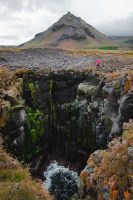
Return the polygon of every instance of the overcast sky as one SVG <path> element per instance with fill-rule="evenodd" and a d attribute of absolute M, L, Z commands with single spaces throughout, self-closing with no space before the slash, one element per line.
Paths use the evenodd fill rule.
<path fill-rule="evenodd" d="M 69 11 L 75 15 L 80 17 L 93 26 L 102 32 L 107 35 L 133 35 L 133 0 L 0 0 L 0 45 L 14 44 L 14 45 L 22 43 L 34 37 L 35 34 L 45 30 L 55 22 L 63 15 Z"/>

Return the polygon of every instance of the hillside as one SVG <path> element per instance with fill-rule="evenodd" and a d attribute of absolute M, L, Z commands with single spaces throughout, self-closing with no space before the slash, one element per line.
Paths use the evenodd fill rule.
<path fill-rule="evenodd" d="M 126 46 L 133 47 L 133 36 L 109 36 L 110 39 L 117 43 L 119 44 L 117 45 Z"/>
<path fill-rule="evenodd" d="M 69 12 L 68 13 L 59 19 L 58 21 L 45 31 L 37 34 L 35 36 L 33 39 L 27 42 L 20 45 L 20 47 L 26 48 L 39 47 L 48 47 L 67 48 L 87 48 L 99 46 L 104 45 L 114 45 L 114 43 L 103 34 L 87 23 L 79 17 L 77 17 Z"/>

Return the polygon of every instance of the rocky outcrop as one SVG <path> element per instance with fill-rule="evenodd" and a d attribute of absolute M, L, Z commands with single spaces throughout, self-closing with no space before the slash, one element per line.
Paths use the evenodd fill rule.
<path fill-rule="evenodd" d="M 122 134 L 122 129 L 124 121 L 125 122 L 126 122 L 130 121 L 128 120 L 133 118 L 133 94 L 130 90 L 128 93 L 121 97 L 119 101 L 120 103 L 118 112 L 118 116 L 117 117 L 115 121 L 114 119 L 114 121 L 110 135 L 110 138 L 113 138 L 114 137 Z"/>
<path fill-rule="evenodd" d="M 37 176 L 39 175 L 43 176 L 42 172 L 52 160 L 57 160 L 65 165 L 70 165 L 70 169 L 75 169 L 79 172 L 85 166 L 88 155 L 98 149 L 105 149 L 110 136 L 114 127 L 115 122 L 119 122 L 117 126 L 116 136 L 121 134 L 119 125 L 121 121 L 121 125 L 132 116 L 132 96 L 126 92 L 122 98 L 123 87 L 124 85 L 118 80 L 114 82 L 109 82 L 99 74 L 90 71 L 84 71 L 82 72 L 69 70 L 49 71 L 43 72 L 26 70 L 26 71 L 17 72 L 13 82 L 16 83 L 15 89 L 12 83 L 7 84 L 8 87 L 11 86 L 12 90 L 3 90 L 1 100 L 10 106 L 1 108 L 1 125 L 2 123 L 1 130 L 5 139 L 5 143 L 8 149 L 11 149 L 19 159 L 31 163 L 32 173 Z M 20 93 L 17 92 L 16 87 L 20 88 Z M 129 112 L 130 114 L 127 119 L 126 113 Z M 4 123 L 4 116 L 8 117 Z M 118 102 L 126 102 L 126 103 L 120 103 Z M 13 94 L 16 91 L 16 95 Z M 124 101 L 120 100 L 124 98 Z"/>
<path fill-rule="evenodd" d="M 108 148 L 107 150 L 98 150 L 93 153 L 89 158 L 87 162 L 87 165 L 81 173 L 80 175 L 82 180 L 83 194 L 83 196 L 89 195 L 91 199 L 92 198 L 99 200 L 119 200 L 123 199 L 124 200 L 133 198 L 133 189 L 132 191 L 133 185 L 132 179 L 133 167 L 133 159 L 132 155 L 133 137 L 133 125 L 131 121 L 129 124 L 124 124 L 124 136 L 121 138 L 116 139 L 109 143 Z"/>
<path fill-rule="evenodd" d="M 11 149 L 16 153 L 14 154 L 19 155 L 21 148 L 22 145 L 24 141 L 25 136 L 24 123 L 26 118 L 26 114 L 24 108 L 24 104 L 21 95 L 21 89 L 22 79 L 18 79 L 15 75 L 15 74 L 7 70 L 2 68 L 0 71 L 1 75 L 0 76 L 1 89 L 0 102 L 0 126 L 2 134 L 3 134 L 4 140 L 6 147 Z"/>
<path fill-rule="evenodd" d="M 42 119 L 43 124 L 44 122 L 44 127 L 43 139 L 36 144 L 36 146 L 42 146 L 42 140 L 47 142 L 45 145 L 43 142 L 43 152 L 48 152 L 52 154 L 56 151 L 56 160 L 64 159 L 68 163 L 72 163 L 77 165 L 77 170 L 80 170 L 84 164 L 87 156 L 87 151 L 92 151 L 96 148 L 96 144 L 93 135 L 92 127 L 89 117 L 87 120 L 87 113 L 88 115 L 87 106 L 87 100 L 85 96 L 82 100 L 78 93 L 78 99 L 77 96 L 77 92 L 78 84 L 82 82 L 90 79 L 91 74 L 87 73 L 71 72 L 62 71 L 58 73 L 52 73 L 40 75 L 30 74 L 24 74 L 23 78 L 24 82 L 24 91 L 23 96 L 27 105 L 35 110 L 37 109 L 41 110 L 43 114 Z M 95 77 L 98 86 L 100 80 L 96 74 Z M 74 162 L 81 159 L 81 162 Z"/>
<path fill-rule="evenodd" d="M 109 137 L 109 139 L 113 139 L 115 137 L 117 138 L 113 140 L 108 144 L 108 150 L 98 150 L 93 153 L 89 158 L 86 166 L 80 175 L 82 180 L 83 196 L 84 198 L 87 194 L 91 200 L 91 198 L 102 200 L 112 200 L 131 199 L 133 198 L 132 183 L 132 173 L 133 161 L 132 157 L 133 135 L 133 127 L 132 120 L 128 120 L 133 118 L 132 102 L 133 96 L 132 89 L 132 75 L 129 76 L 116 81 L 112 84 L 105 85 L 104 90 L 106 94 L 108 93 L 105 106 L 105 110 L 110 112 L 108 116 L 110 116 L 112 120 L 113 124 Z M 117 102 L 117 107 L 115 103 L 115 102 Z M 123 137 L 117 137 L 121 135 Z M 129 122 L 130 123 L 124 123 Z"/>

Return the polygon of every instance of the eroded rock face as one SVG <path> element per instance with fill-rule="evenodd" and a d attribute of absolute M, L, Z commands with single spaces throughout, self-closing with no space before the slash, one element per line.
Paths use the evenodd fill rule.
<path fill-rule="evenodd" d="M 90 98 L 95 95 L 96 95 L 96 94 L 98 90 L 98 86 L 96 85 L 91 85 L 87 82 L 85 83 L 80 83 L 78 86 L 78 91 L 77 89 L 78 97 L 82 97 L 83 95 L 84 99 L 86 97 Z"/>
<path fill-rule="evenodd" d="M 24 74 L 23 78 L 24 80 L 24 91 L 23 96 L 27 105 L 33 109 L 36 114 L 37 110 L 38 109 L 42 111 L 43 115 L 41 115 L 43 126 L 44 131 L 41 140 L 36 142 L 30 142 L 34 148 L 29 150 L 30 152 L 36 149 L 34 146 L 40 146 L 41 148 L 39 151 L 42 153 L 42 148 L 45 153 L 44 159 L 48 160 L 46 154 L 54 154 L 55 151 L 57 156 L 53 155 L 58 160 L 65 159 L 66 162 L 69 162 L 73 165 L 78 165 L 76 170 L 80 171 L 85 164 L 88 152 L 92 152 L 98 148 L 105 148 L 107 143 L 108 137 L 112 126 L 113 120 L 112 115 L 108 114 L 108 109 L 105 109 L 106 100 L 107 98 L 109 103 L 113 100 L 107 97 L 109 96 L 104 94 L 104 90 L 105 80 L 100 78 L 94 73 L 88 73 L 84 72 L 82 73 L 69 71 L 65 72 L 62 71 L 57 73 L 41 74 L 37 75 L 33 74 Z M 29 134 L 32 134 L 31 131 L 28 130 Z"/>
<path fill-rule="evenodd" d="M 21 97 L 24 101 L 20 100 L 20 94 L 18 99 L 14 98 L 11 91 L 8 91 L 8 96 L 13 98 L 6 98 L 6 100 L 11 106 L 12 113 L 7 108 L 7 113 L 10 113 L 9 118 L 2 129 L 3 135 L 5 135 L 5 141 L 9 148 L 11 148 L 19 158 L 32 163 L 32 171 L 34 175 L 37 175 L 45 169 L 52 159 L 56 160 L 66 164 L 70 163 L 71 167 L 79 171 L 85 166 L 88 153 L 92 153 L 97 149 L 102 149 L 106 147 L 111 130 L 115 127 L 115 131 L 116 135 L 120 134 L 119 130 L 120 130 L 119 124 L 124 122 L 127 118 L 126 112 L 130 112 L 130 118 L 132 115 L 132 96 L 128 95 L 128 94 L 123 97 L 124 101 L 121 101 L 120 108 L 118 102 L 121 97 L 122 86 L 117 87 L 113 84 L 109 84 L 104 78 L 102 78 L 97 74 L 93 72 L 83 72 L 65 71 L 58 71 L 42 73 L 30 71 L 18 74 L 18 78 L 24 83 L 21 86 Z M 125 116 L 123 121 L 118 116 Z M 115 126 L 113 124 L 117 125 L 117 132 Z"/>
<path fill-rule="evenodd" d="M 24 130 L 23 126 L 22 126 L 25 120 L 25 113 L 24 106 L 21 95 L 21 86 L 22 80 L 17 78 L 13 73 L 6 69 L 2 68 L 0 70 L 0 86 L 1 84 L 0 93 L 0 118 L 1 124 L 0 122 L 0 127 L 2 130 L 4 137 L 8 136 L 6 135 L 10 136 L 10 138 L 15 139 L 20 136 L 21 138 L 21 132 L 25 131 Z M 12 141 L 8 142 L 11 143 L 11 142 Z"/>
<path fill-rule="evenodd" d="M 120 104 L 117 118 L 116 119 L 114 122 L 110 135 L 110 137 L 114 137 L 120 135 L 122 132 L 122 127 L 124 122 L 128 122 L 130 118 L 131 120 L 133 117 L 133 94 L 129 92 L 120 99 Z"/>
<path fill-rule="evenodd" d="M 133 198 L 132 187 L 132 172 L 133 158 L 132 160 L 133 152 L 133 147 L 132 149 L 133 141 L 133 131 L 132 133 L 133 127 L 133 123 L 127 123 L 126 126 L 127 126 L 124 132 L 124 137 L 115 139 L 111 142 L 109 143 L 108 148 L 107 150 L 98 150 L 93 153 L 88 159 L 86 167 L 82 171 L 80 175 L 80 176 L 82 180 L 83 196 L 89 195 L 90 199 L 103 200 L 127 199 L 131 199 Z"/>
<path fill-rule="evenodd" d="M 5 128 L 3 128 L 3 133 L 5 138 L 6 136 L 7 140 L 7 142 L 5 139 L 5 141 L 8 145 L 8 147 L 11 147 L 14 152 L 15 152 L 18 157 L 19 155 L 25 138 L 25 134 L 24 125 L 26 118 L 26 113 L 24 109 L 25 108 L 18 107 L 16 108 L 15 108 L 11 111 L 9 120 L 8 121 Z M 10 136 L 8 136 L 8 133 L 10 133 Z"/>
<path fill-rule="evenodd" d="M 2 68 L 0 70 L 0 86 L 1 84 L 0 93 L 0 129 L 3 135 L 6 147 L 10 147 L 17 155 L 19 155 L 21 148 L 21 144 L 22 146 L 25 136 L 24 123 L 26 118 L 26 114 L 24 108 L 24 104 L 21 95 L 21 89 L 22 79 L 18 79 L 15 75 L 15 74 L 6 69 Z"/>
<path fill-rule="evenodd" d="M 88 73 L 70 72 L 62 72 L 58 73 L 45 74 L 37 76 L 33 74 L 24 75 L 24 98 L 27 105 L 33 108 L 34 112 L 37 109 L 41 110 L 44 114 L 42 117 L 47 120 L 44 122 L 44 131 L 43 138 L 38 144 L 42 149 L 42 144 L 43 146 L 44 152 L 48 152 L 52 154 L 56 151 L 56 159 L 64 159 L 68 162 L 75 164 L 76 159 L 81 161 L 78 164 L 78 170 L 80 170 L 84 164 L 86 160 L 87 155 L 87 151 L 92 152 L 96 148 L 95 135 L 95 124 L 92 125 L 91 121 L 93 118 L 93 116 L 88 117 L 88 95 L 83 97 L 84 98 L 77 97 L 78 84 L 84 81 L 88 84 L 92 85 L 88 81 L 92 75 Z M 97 88 L 100 81 L 97 75 L 93 75 L 96 82 L 95 84 Z M 90 90 L 90 96 L 94 97 L 93 91 Z M 94 116 L 96 119 L 96 114 L 94 111 Z M 45 142 L 43 144 L 42 140 Z M 94 124 L 96 120 L 95 118 Z"/>

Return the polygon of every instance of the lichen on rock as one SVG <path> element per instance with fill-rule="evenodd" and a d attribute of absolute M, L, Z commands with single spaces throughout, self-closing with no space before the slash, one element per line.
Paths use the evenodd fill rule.
<path fill-rule="evenodd" d="M 99 200 L 103 200 L 106 199 L 110 200 L 123 199 L 129 199 L 131 200 L 133 197 L 132 189 L 133 185 L 132 179 L 133 167 L 132 148 L 133 142 L 133 124 L 130 123 L 125 125 L 129 127 L 124 131 L 123 137 L 121 138 L 115 139 L 111 142 L 109 143 L 108 148 L 107 150 L 99 150 L 93 153 L 89 158 L 87 162 L 87 165 L 80 175 L 81 178 L 83 183 L 82 185 L 83 189 L 83 192 Z"/>

